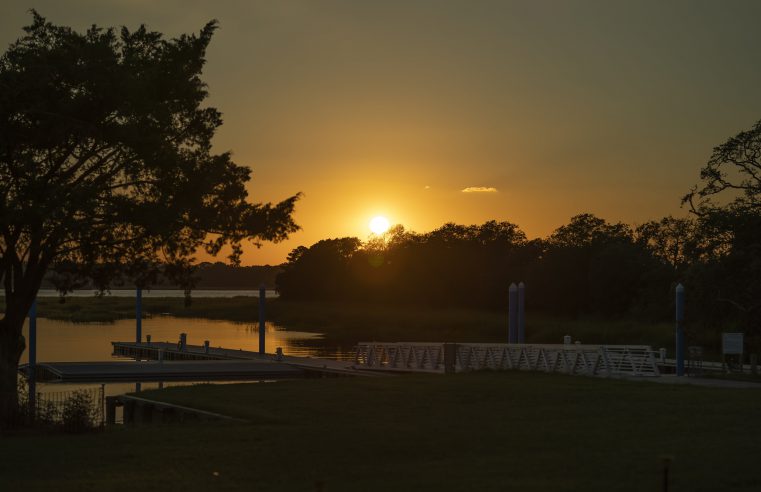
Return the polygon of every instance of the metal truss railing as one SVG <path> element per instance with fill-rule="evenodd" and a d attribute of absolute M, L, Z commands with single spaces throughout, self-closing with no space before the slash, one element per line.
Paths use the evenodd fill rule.
<path fill-rule="evenodd" d="M 456 344 L 434 343 L 388 343 L 366 342 L 357 344 L 355 355 L 355 366 L 364 369 L 406 372 L 460 372 L 480 370 L 524 370 L 586 375 L 623 376 L 659 376 L 653 351 L 650 346 L 614 345 L 585 345 L 460 343 Z"/>

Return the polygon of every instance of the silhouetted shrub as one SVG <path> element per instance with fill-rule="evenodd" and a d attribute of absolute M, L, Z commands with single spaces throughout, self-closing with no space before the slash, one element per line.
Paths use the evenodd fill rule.
<path fill-rule="evenodd" d="M 82 391 L 74 391 L 72 395 L 64 401 L 61 412 L 60 421 L 63 430 L 67 432 L 78 433 L 90 431 L 94 430 L 98 425 L 98 412 L 92 398 L 89 393 Z"/>

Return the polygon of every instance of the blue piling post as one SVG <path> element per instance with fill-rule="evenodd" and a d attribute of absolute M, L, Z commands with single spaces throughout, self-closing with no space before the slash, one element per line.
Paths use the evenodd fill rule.
<path fill-rule="evenodd" d="M 521 281 L 518 285 L 518 329 L 518 343 L 525 343 L 525 284 Z"/>
<path fill-rule="evenodd" d="M 508 336 L 508 343 L 516 343 L 518 335 L 518 288 L 515 283 L 511 283 L 509 290 L 509 313 Z"/>
<path fill-rule="evenodd" d="M 265 317 L 266 295 L 266 289 L 264 284 L 261 284 L 259 290 L 259 354 L 265 354 Z"/>
<path fill-rule="evenodd" d="M 683 324 L 684 318 L 684 288 L 682 284 L 678 284 L 676 287 L 676 376 L 684 376 L 684 328 Z"/>
<path fill-rule="evenodd" d="M 136 292 L 136 343 L 141 343 L 142 339 L 142 289 L 137 287 Z"/>
<path fill-rule="evenodd" d="M 136 343 L 142 343 L 142 289 L 137 287 L 136 292 Z M 141 392 L 142 386 L 140 382 L 135 382 L 135 392 Z"/>
<path fill-rule="evenodd" d="M 37 303 L 35 298 L 29 310 L 29 338 L 28 343 L 29 357 L 28 364 L 29 368 L 28 387 L 29 406 L 32 411 L 32 417 L 36 417 L 36 351 L 37 329 Z"/>

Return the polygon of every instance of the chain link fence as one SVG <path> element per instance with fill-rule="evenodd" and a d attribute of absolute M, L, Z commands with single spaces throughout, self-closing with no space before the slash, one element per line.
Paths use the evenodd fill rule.
<path fill-rule="evenodd" d="M 68 391 L 52 391 L 38 392 L 33 396 L 28 393 L 26 387 L 22 387 L 19 397 L 21 417 L 27 425 L 31 424 L 35 427 L 74 433 L 92 431 L 105 427 L 105 387 L 102 385 L 98 387 L 79 389 Z"/>

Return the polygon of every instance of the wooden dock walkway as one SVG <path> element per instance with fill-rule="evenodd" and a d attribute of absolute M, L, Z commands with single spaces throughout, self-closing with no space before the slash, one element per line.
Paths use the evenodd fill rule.
<path fill-rule="evenodd" d="M 126 361 L 104 362 L 58 362 L 38 363 L 36 367 L 36 376 L 38 381 L 53 382 L 96 382 L 100 383 L 113 382 L 157 382 L 180 381 L 227 381 L 268 380 L 305 377 L 306 371 L 286 364 L 265 361 L 245 360 L 176 360 L 174 361 Z M 19 369 L 25 373 L 29 371 L 28 364 Z"/>
<path fill-rule="evenodd" d="M 384 374 L 356 367 L 354 361 L 342 361 L 328 359 L 271 354 L 261 354 L 257 352 L 216 347 L 209 347 L 194 345 L 186 345 L 181 348 L 178 343 L 162 342 L 118 342 L 112 342 L 114 356 L 140 360 L 193 360 L 200 361 L 223 360 L 237 360 L 267 362 L 285 365 L 303 371 L 328 375 L 337 375 L 373 377 L 383 377 Z"/>

